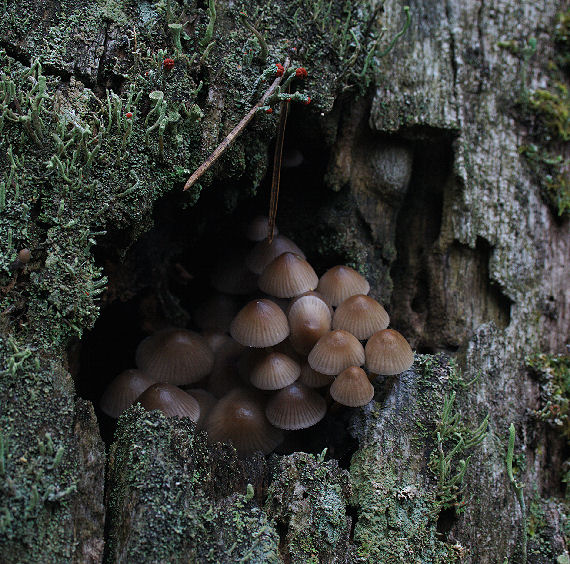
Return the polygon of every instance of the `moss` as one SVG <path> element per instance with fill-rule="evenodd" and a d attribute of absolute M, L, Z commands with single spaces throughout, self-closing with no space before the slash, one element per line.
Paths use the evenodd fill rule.
<path fill-rule="evenodd" d="M 353 495 L 351 503 L 357 508 L 357 520 L 353 535 L 359 562 L 456 562 L 466 550 L 459 545 L 445 542 L 437 530 L 437 522 L 440 512 L 446 508 L 453 508 L 458 515 L 463 505 L 460 500 L 468 455 L 481 439 L 484 428 L 474 430 L 458 416 L 460 407 L 454 407 L 449 397 L 458 397 L 464 402 L 469 382 L 464 382 L 454 362 L 444 355 L 416 355 L 413 370 L 400 376 L 391 393 L 391 405 L 378 406 L 371 416 L 372 425 L 364 434 L 359 451 L 353 457 L 350 470 Z M 399 428 L 397 435 L 383 432 L 384 425 Z M 457 445 L 471 450 L 462 450 Z"/>
<path fill-rule="evenodd" d="M 347 472 L 338 468 L 337 462 L 333 460 L 325 462 L 323 458 L 303 453 L 298 453 L 280 458 L 273 472 L 273 480 L 268 490 L 265 509 L 269 516 L 287 531 L 285 537 L 287 553 L 283 555 L 285 560 L 292 563 L 321 562 L 328 562 L 346 557 L 349 547 L 350 521 L 347 517 L 345 508 L 349 500 L 350 492 L 349 477 Z"/>
<path fill-rule="evenodd" d="M 566 440 L 570 442 L 570 356 L 539 353 L 526 358 L 527 365 L 533 371 L 541 386 L 541 407 L 533 411 L 533 415 L 541 421 L 545 421 L 559 430 Z"/>
<path fill-rule="evenodd" d="M 567 214 L 570 210 L 570 187 L 567 177 L 568 162 L 564 158 L 563 144 L 570 138 L 570 97 L 566 83 L 568 68 L 568 23 L 569 15 L 568 11 L 559 13 L 553 25 L 552 36 L 558 54 L 548 63 L 549 73 L 546 87 L 529 91 L 527 84 L 527 77 L 530 58 L 541 51 L 541 45 L 532 37 L 523 47 L 514 41 L 499 42 L 499 46 L 509 50 L 513 54 L 522 58 L 521 67 L 521 85 L 518 98 L 513 104 L 517 118 L 527 127 L 526 142 L 519 147 L 519 153 L 524 156 L 533 177 L 546 200 L 559 216 Z"/>
<path fill-rule="evenodd" d="M 243 468 L 232 447 L 209 448 L 204 433 L 196 434 L 194 426 L 189 420 L 173 418 L 168 419 L 158 412 L 147 413 L 139 406 L 135 406 L 120 418 L 116 436 L 117 440 L 111 448 L 109 464 L 109 526 L 108 561 L 113 562 L 120 556 L 130 562 L 236 562 L 240 561 L 267 562 L 278 562 L 278 536 L 265 515 L 246 492 Z M 232 490 L 240 490 L 244 493 L 231 494 Z"/>

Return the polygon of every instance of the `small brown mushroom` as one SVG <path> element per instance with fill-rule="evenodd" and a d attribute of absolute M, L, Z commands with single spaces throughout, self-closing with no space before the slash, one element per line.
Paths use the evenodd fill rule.
<path fill-rule="evenodd" d="M 129 369 L 121 373 L 112 380 L 105 390 L 100 400 L 100 407 L 103 412 L 113 418 L 118 418 L 122 412 L 132 405 L 135 401 L 146 389 L 152 385 L 155 381 L 141 371 L 134 369 Z"/>
<path fill-rule="evenodd" d="M 168 417 L 188 417 L 194 422 L 199 421 L 200 412 L 200 408 L 197 400 L 186 392 L 177 387 L 167 383 L 157 383 L 149 387 L 137 400 L 147 411 L 159 410 Z"/>
<path fill-rule="evenodd" d="M 325 302 L 316 296 L 305 296 L 295 301 L 290 307 L 288 317 L 291 332 L 290 339 L 292 345 L 299 354 L 308 355 L 320 337 L 329 332 L 331 327 L 331 316 L 329 308 Z"/>
<path fill-rule="evenodd" d="M 294 360 L 284 354 L 275 351 L 267 350 L 256 360 L 250 370 L 249 379 L 252 385 L 261 390 L 278 390 L 283 388 L 296 381 L 300 374 L 300 365 Z"/>
<path fill-rule="evenodd" d="M 318 388 L 326 386 L 331 384 L 334 380 L 334 376 L 330 375 L 323 374 L 316 371 L 311 368 L 308 362 L 305 362 L 301 368 L 301 374 L 299 378 L 299 382 L 302 383 L 311 388 Z"/>
<path fill-rule="evenodd" d="M 362 340 L 368 339 L 371 335 L 380 330 L 388 327 L 389 321 L 389 317 L 382 305 L 372 298 L 361 294 L 357 294 L 346 299 L 339 305 L 334 314 L 332 322 L 333 329 L 343 329 L 354 335 L 357 339 Z"/>
<path fill-rule="evenodd" d="M 304 254 L 298 246 L 293 241 L 282 235 L 277 235 L 270 244 L 266 239 L 257 243 L 247 257 L 246 262 L 247 267 L 254 273 L 258 275 L 262 273 L 266 266 L 279 256 L 285 252 L 291 252 L 305 258 Z"/>
<path fill-rule="evenodd" d="M 205 426 L 209 442 L 220 442 L 231 441 L 240 455 L 248 456 L 259 450 L 266 455 L 275 449 L 283 439 L 283 433 L 270 425 L 264 413 L 263 404 L 258 395 L 243 389 L 235 389 L 219 401 L 210 413 Z"/>
<path fill-rule="evenodd" d="M 291 252 L 284 252 L 267 265 L 260 277 L 258 281 L 259 288 L 267 294 L 281 298 L 290 298 L 315 289 L 318 283 L 318 277 L 313 269 L 305 259 Z"/>
<path fill-rule="evenodd" d="M 371 371 L 378 374 L 387 375 L 396 375 L 410 368 L 414 361 L 414 354 L 407 340 L 398 332 L 392 329 L 384 329 L 371 336 L 366 345 L 365 351 L 366 357 L 366 367 Z"/>
<path fill-rule="evenodd" d="M 166 329 L 158 332 L 142 341 L 139 345 L 136 352 L 136 365 L 156 382 L 167 382 L 174 385 L 186 385 L 199 381 L 212 370 L 214 362 L 214 355 L 203 337 L 197 333 L 183 329 Z"/>
<path fill-rule="evenodd" d="M 251 347 L 262 348 L 271 346 L 281 342 L 289 335 L 289 327 L 286 316 L 280 308 L 273 302 L 267 299 L 258 299 L 250 302 L 238 313 L 232 322 L 230 328 L 230 333 L 237 342 L 245 346 Z"/>
<path fill-rule="evenodd" d="M 363 369 L 359 367 L 349 367 L 338 375 L 331 385 L 330 390 L 331 397 L 336 401 L 341 404 L 352 407 L 364 406 L 370 402 L 374 395 L 374 389 Z"/>
<path fill-rule="evenodd" d="M 268 419 L 271 424 L 282 429 L 291 430 L 296 430 L 311 427 L 320 421 L 324 416 L 326 412 L 326 402 L 317 392 L 298 382 L 295 382 L 273 395 L 268 402 L 266 409 L 266 414 Z"/>
<path fill-rule="evenodd" d="M 339 305 L 352 295 L 361 294 L 367 295 L 370 290 L 370 286 L 366 279 L 355 270 L 347 266 L 339 265 L 328 270 L 320 279 L 317 287 L 317 291 L 322 293 L 328 303 L 335 307 Z"/>
<path fill-rule="evenodd" d="M 350 366 L 358 366 L 363 365 L 365 360 L 364 349 L 359 341 L 351 334 L 343 330 L 334 330 L 321 337 L 311 351 L 308 357 L 308 362 L 313 369 L 324 374 L 333 375 L 337 375 Z"/>

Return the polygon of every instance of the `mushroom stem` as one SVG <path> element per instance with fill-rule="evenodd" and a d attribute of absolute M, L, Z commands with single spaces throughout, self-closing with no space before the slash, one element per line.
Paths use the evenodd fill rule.
<path fill-rule="evenodd" d="M 264 105 L 266 100 L 272 96 L 279 86 L 290 64 L 290 60 L 288 56 L 283 65 L 285 71 L 282 76 L 278 76 L 261 98 L 242 119 L 210 155 L 189 178 L 184 187 L 184 191 L 188 190 L 214 163 L 223 153 L 244 129 L 251 120 L 259 108 Z"/>

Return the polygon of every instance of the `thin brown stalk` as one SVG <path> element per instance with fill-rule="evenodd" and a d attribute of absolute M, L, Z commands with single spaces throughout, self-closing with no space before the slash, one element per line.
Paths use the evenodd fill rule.
<path fill-rule="evenodd" d="M 283 64 L 284 70 L 283 75 L 276 78 L 269 88 L 261 98 L 224 139 L 213 152 L 198 168 L 189 178 L 184 187 L 184 191 L 188 190 L 214 163 L 232 143 L 248 124 L 254 116 L 258 108 L 264 105 L 266 100 L 274 94 L 283 79 L 290 64 L 290 60 L 288 56 Z"/>
<path fill-rule="evenodd" d="M 269 210 L 268 233 L 268 241 L 270 245 L 273 239 L 276 220 L 279 192 L 284 136 L 288 114 L 289 103 L 285 101 L 281 103 L 280 112 L 280 119 L 274 156 L 271 192 Z"/>

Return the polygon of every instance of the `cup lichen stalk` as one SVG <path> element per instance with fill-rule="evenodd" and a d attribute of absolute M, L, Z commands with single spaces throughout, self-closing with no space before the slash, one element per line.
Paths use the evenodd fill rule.
<path fill-rule="evenodd" d="M 232 143 L 248 124 L 254 116 L 259 108 L 263 106 L 268 99 L 276 92 L 286 72 L 284 72 L 277 76 L 269 88 L 260 99 L 225 138 L 220 144 L 189 178 L 184 187 L 184 191 L 190 189 L 197 180 L 207 171 Z M 283 65 L 284 71 L 287 70 L 290 64 L 290 60 L 288 56 Z"/>

